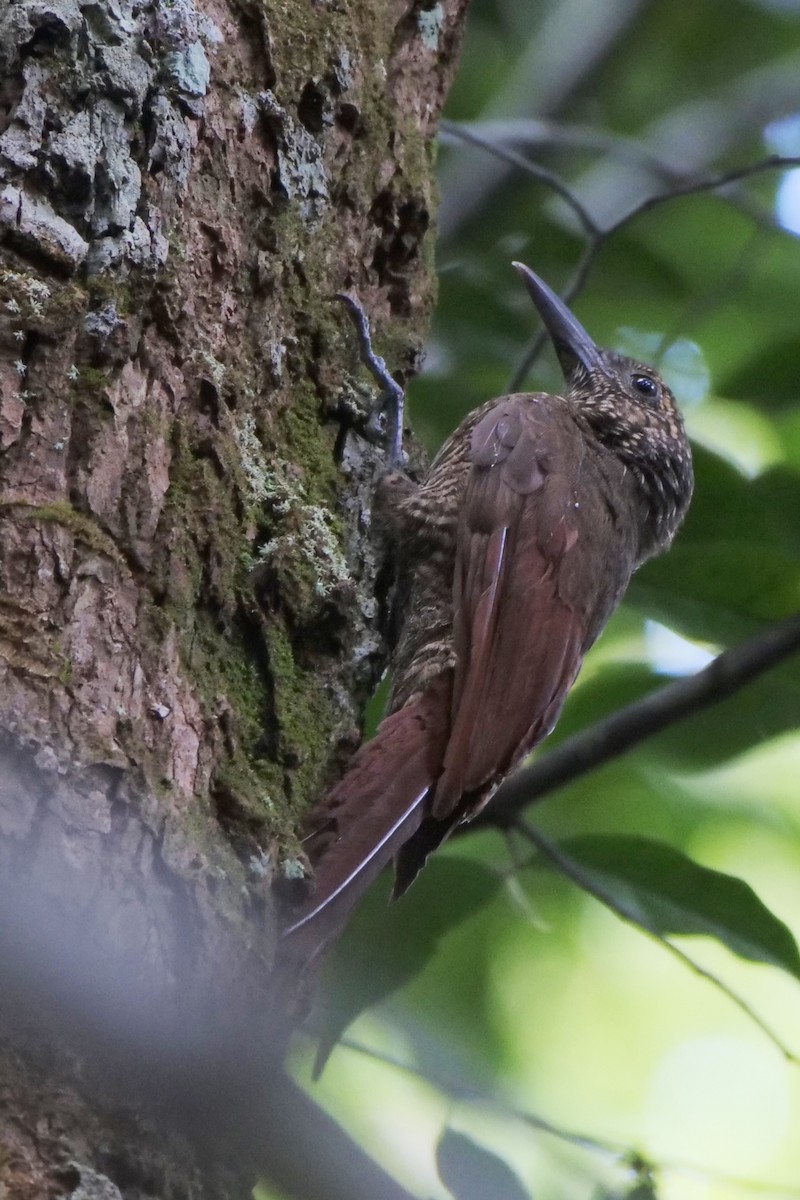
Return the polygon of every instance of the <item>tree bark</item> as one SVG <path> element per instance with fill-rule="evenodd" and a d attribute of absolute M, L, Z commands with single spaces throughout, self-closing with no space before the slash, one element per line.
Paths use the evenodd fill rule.
<path fill-rule="evenodd" d="M 370 500 L 382 453 L 349 428 L 364 399 L 354 337 L 332 294 L 354 286 L 371 315 L 384 354 L 401 375 L 414 369 L 433 295 L 431 141 L 454 63 L 467 0 L 385 0 L 177 1 L 171 5 L 124 0 L 0 0 L 0 1109 L 0 1195 L 20 1200 L 54 1196 L 232 1197 L 248 1193 L 266 1149 L 258 1144 L 262 1109 L 287 1094 L 270 1040 L 267 982 L 274 951 L 273 883 L 303 871 L 296 825 L 357 739 L 360 708 L 380 669 L 378 553 L 370 534 Z"/>

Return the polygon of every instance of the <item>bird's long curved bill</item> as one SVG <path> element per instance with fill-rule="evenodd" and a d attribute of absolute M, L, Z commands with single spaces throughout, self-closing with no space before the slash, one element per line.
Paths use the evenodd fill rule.
<path fill-rule="evenodd" d="M 606 371 L 600 350 L 584 328 L 557 294 L 533 271 L 523 263 L 514 261 L 512 265 L 521 276 L 544 324 L 555 349 L 565 376 L 568 382 L 579 364 L 588 372 Z"/>

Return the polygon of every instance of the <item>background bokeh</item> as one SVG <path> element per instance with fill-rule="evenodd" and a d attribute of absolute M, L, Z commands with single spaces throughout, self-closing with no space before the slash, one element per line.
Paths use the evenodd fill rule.
<path fill-rule="evenodd" d="M 579 318 L 598 340 L 659 364 L 682 404 L 695 447 L 697 482 L 693 508 L 671 554 L 640 570 L 623 605 L 589 659 L 547 750 L 577 730 L 800 608 L 800 168 L 766 166 L 769 155 L 800 156 L 800 4 L 795 0 L 541 0 L 473 0 L 461 69 L 452 92 L 440 144 L 440 296 L 424 371 L 409 392 L 414 429 L 433 450 L 468 410 L 515 383 L 555 391 L 561 381 L 551 351 L 524 368 L 536 329 L 535 313 L 509 262 L 520 257 L 571 298 Z M 773 1039 L 728 996 L 519 845 L 490 830 L 458 838 L 431 863 L 407 899 L 387 913 L 385 885 L 370 895 L 332 968 L 321 1027 L 329 1059 L 318 1084 L 309 1082 L 315 1047 L 299 1039 L 295 1066 L 317 1099 L 415 1195 L 462 1200 L 612 1200 L 728 1200 L 745 1195 L 800 1196 L 800 1068 L 778 1046 L 800 1055 L 800 983 L 790 970 L 743 960 L 712 937 L 676 937 L 676 943 L 742 998 L 773 1031 Z M 749 883 L 767 907 L 800 936 L 800 662 L 795 657 L 706 713 L 687 719 L 628 755 L 557 792 L 531 812 L 537 826 L 560 845 L 580 834 L 605 835 L 621 854 L 635 834 Z M 707 182 L 752 164 L 764 165 L 721 188 Z M 690 880 L 685 906 L 704 902 Z M 515 154 L 531 161 L 531 172 L 509 161 Z"/>

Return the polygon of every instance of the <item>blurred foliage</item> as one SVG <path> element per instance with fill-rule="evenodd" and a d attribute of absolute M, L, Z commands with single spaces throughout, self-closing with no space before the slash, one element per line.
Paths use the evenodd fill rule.
<path fill-rule="evenodd" d="M 645 566 L 585 667 L 552 740 L 557 742 L 663 682 L 665 677 L 797 610 L 800 591 L 800 257 L 800 208 L 790 207 L 792 166 L 760 168 L 716 189 L 705 182 L 800 148 L 800 2 L 796 0 L 543 0 L 473 0 L 460 73 L 451 94 L 441 148 L 440 295 L 424 372 L 410 390 L 414 427 L 432 450 L 471 407 L 507 390 L 537 337 L 535 314 L 508 261 L 520 257 L 571 298 L 577 315 L 598 340 L 660 363 L 681 400 L 695 445 L 697 485 L 692 511 L 670 554 Z M 535 1195 L 540 1200 L 581 1200 L 634 1195 L 670 1200 L 732 1200 L 748 1180 L 765 1195 L 800 1196 L 800 1073 L 735 1005 L 555 872 L 531 866 L 531 848 L 481 830 L 444 849 L 389 916 L 380 886 L 367 900 L 332 972 L 322 1027 L 324 1055 L 350 1026 L 313 1093 L 416 1195 L 444 1197 Z M 531 813 L 533 820 L 618 895 L 657 896 L 650 923 L 670 933 L 718 934 L 679 943 L 749 1003 L 788 1048 L 800 1054 L 800 1005 L 795 938 L 800 930 L 800 663 L 795 658 L 705 714 L 683 721 L 625 757 L 570 785 Z M 527 388 L 557 389 L 560 373 L 547 349 L 524 371 Z M 564 182 L 572 199 L 489 151 L 515 151 Z M 690 641 L 678 658 L 656 650 L 666 629 Z M 786 970 L 737 960 L 721 942 L 755 957 L 785 964 Z M 298 1047 L 298 1072 L 307 1073 L 315 1052 Z M 489 150 L 462 141 L 463 130 L 488 142 Z"/>

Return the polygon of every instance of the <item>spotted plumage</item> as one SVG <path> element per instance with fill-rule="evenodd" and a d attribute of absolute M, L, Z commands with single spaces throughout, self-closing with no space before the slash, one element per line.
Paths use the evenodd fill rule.
<path fill-rule="evenodd" d="M 373 740 L 359 750 L 345 775 L 310 814 L 308 847 L 317 887 L 286 933 L 296 958 L 311 959 L 338 934 L 358 896 L 390 858 L 395 857 L 397 895 L 409 885 L 431 851 L 486 804 L 499 782 L 552 728 L 585 654 L 622 598 L 634 569 L 669 545 L 685 513 L 692 491 L 691 456 L 674 396 L 652 368 L 596 346 L 566 307 L 533 272 L 517 264 L 560 357 L 567 384 L 564 394 L 518 393 L 491 401 L 469 415 L 447 441 L 419 486 L 396 471 L 385 478 L 382 491 L 407 597 L 404 622 L 393 660 L 394 684 L 389 713 Z"/>

